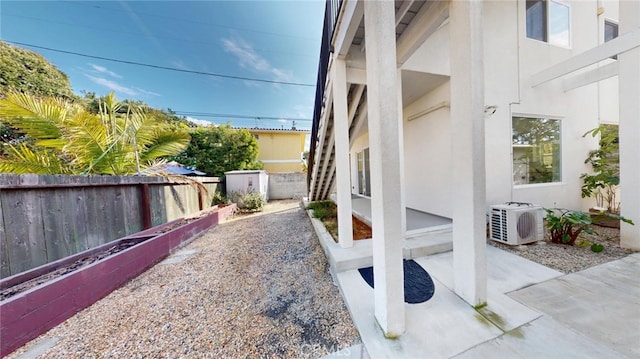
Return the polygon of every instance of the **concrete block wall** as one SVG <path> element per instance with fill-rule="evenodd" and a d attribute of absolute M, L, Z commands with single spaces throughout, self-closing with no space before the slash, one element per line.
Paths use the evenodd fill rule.
<path fill-rule="evenodd" d="M 289 172 L 285 173 L 269 173 L 269 199 L 288 199 L 305 197 L 307 193 L 306 174 L 301 172 Z"/>

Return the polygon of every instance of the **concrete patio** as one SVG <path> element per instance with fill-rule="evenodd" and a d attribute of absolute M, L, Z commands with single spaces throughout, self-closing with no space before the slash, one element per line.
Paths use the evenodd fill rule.
<path fill-rule="evenodd" d="M 476 310 L 453 292 L 453 254 L 451 250 L 451 231 L 440 230 L 404 240 L 404 257 L 415 259 L 432 277 L 435 287 L 435 297 L 421 304 L 405 304 L 406 318 L 406 333 L 394 340 L 385 338 L 374 317 L 373 289 L 365 282 L 357 269 L 372 265 L 371 240 L 354 241 L 353 248 L 342 248 L 332 240 L 319 221 L 312 219 L 313 223 L 331 266 L 332 275 L 342 294 L 361 336 L 365 349 L 360 346 L 350 348 L 328 357 L 379 358 L 635 358 L 640 357 L 640 253 L 579 272 L 567 275 L 491 246 L 487 246 L 488 306 Z M 355 204 L 361 198 L 354 198 L 354 211 L 364 211 Z"/>

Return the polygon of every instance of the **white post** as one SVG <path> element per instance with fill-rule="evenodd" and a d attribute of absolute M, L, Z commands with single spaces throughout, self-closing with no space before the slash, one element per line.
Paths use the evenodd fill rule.
<path fill-rule="evenodd" d="M 404 141 L 403 120 L 404 122 L 402 95 L 402 69 L 397 69 L 397 92 L 398 114 L 398 134 L 399 132 L 398 142 L 400 161 L 400 181 L 401 184 L 405 184 L 405 168 Z M 401 185 L 401 194 L 400 204 L 402 209 L 401 212 L 401 227 L 403 232 L 403 239 L 406 234 L 407 227 L 406 218 L 406 195 L 404 185 Z M 404 240 L 403 245 L 404 247 Z"/>
<path fill-rule="evenodd" d="M 335 58 L 332 67 L 333 100 L 334 108 L 333 116 L 335 140 L 335 153 L 334 160 L 336 164 L 336 174 L 338 221 L 338 237 L 340 246 L 344 248 L 353 247 L 352 216 L 352 210 L 350 180 L 349 151 L 349 126 L 346 72 L 346 62 L 341 59 Z"/>
<path fill-rule="evenodd" d="M 402 250 L 404 231 L 402 227 L 402 211 L 401 154 L 399 139 L 399 132 L 397 79 L 394 1 L 364 1 L 366 58 L 368 120 L 370 155 L 373 249 L 375 317 L 387 338 L 400 336 L 405 330 L 404 285 Z"/>
<path fill-rule="evenodd" d="M 454 139 L 452 143 L 453 203 L 453 255 L 455 292 L 468 303 L 474 306 L 486 303 L 487 298 L 486 257 L 486 226 L 485 207 L 486 197 L 485 180 L 484 103 L 482 1 L 451 1 L 450 6 L 451 111 L 451 122 Z"/>
<path fill-rule="evenodd" d="M 621 223 L 620 232 L 620 241 L 621 247 L 640 250 L 640 102 L 640 46 L 618 55 L 619 77 L 619 135 L 621 215 L 633 221 L 635 225 Z M 640 1 L 619 1 L 620 27 L 620 36 L 640 27 Z"/>

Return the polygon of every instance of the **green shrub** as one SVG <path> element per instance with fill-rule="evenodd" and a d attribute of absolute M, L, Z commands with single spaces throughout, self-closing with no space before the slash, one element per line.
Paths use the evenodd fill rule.
<path fill-rule="evenodd" d="M 566 209 L 558 208 L 548 209 L 544 208 L 547 213 L 546 220 L 547 220 L 546 225 L 550 232 L 551 241 L 554 243 L 558 243 L 574 245 L 579 234 L 583 231 L 590 234 L 594 234 L 589 226 L 592 222 L 590 215 L 588 213 Z"/>
<path fill-rule="evenodd" d="M 216 191 L 212 197 L 211 205 L 213 206 L 223 204 L 230 204 L 231 202 L 230 200 L 219 191 Z"/>
<path fill-rule="evenodd" d="M 243 196 L 242 201 L 246 209 L 250 211 L 262 211 L 266 202 L 263 196 L 258 192 L 248 192 Z"/>
<path fill-rule="evenodd" d="M 247 192 L 232 192 L 227 195 L 228 199 L 232 202 L 237 204 L 238 208 L 242 211 L 249 212 L 253 212 L 262 211 L 266 202 L 265 198 L 258 192 L 257 192 L 251 190 Z"/>
<path fill-rule="evenodd" d="M 336 217 L 337 213 L 337 207 L 334 202 L 330 201 L 316 201 L 318 202 L 313 202 L 308 205 L 307 209 L 313 210 L 313 217 L 318 219 L 324 221 L 329 218 Z"/>
<path fill-rule="evenodd" d="M 595 243 L 593 244 L 592 244 L 590 248 L 592 252 L 598 253 L 602 252 L 604 250 L 604 246 L 601 244 Z"/>
<path fill-rule="evenodd" d="M 546 220 L 546 226 L 550 232 L 551 242 L 556 243 L 574 245 L 580 233 L 583 232 L 591 234 L 595 233 L 590 227 L 592 220 L 590 213 L 560 208 L 544 209 L 547 213 Z M 630 220 L 618 215 L 606 212 L 599 213 L 599 215 L 621 220 L 626 223 L 633 225 L 634 223 Z"/>

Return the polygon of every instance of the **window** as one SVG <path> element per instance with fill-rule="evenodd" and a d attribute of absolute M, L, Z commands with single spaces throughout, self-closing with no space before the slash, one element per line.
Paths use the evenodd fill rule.
<path fill-rule="evenodd" d="M 357 164 L 358 186 L 358 193 L 364 196 L 371 197 L 370 171 L 369 157 L 369 148 L 357 153 Z"/>
<path fill-rule="evenodd" d="M 527 37 L 533 39 L 550 43 L 556 45 L 570 47 L 570 10 L 569 6 L 560 2 L 552 0 L 526 0 L 526 29 Z"/>
<path fill-rule="evenodd" d="M 615 23 L 607 20 L 605 20 L 604 27 L 604 41 L 606 42 L 618 37 L 618 24 Z M 617 55 L 615 55 L 610 58 L 617 59 Z"/>
<path fill-rule="evenodd" d="M 561 142 L 560 121 L 555 119 L 523 117 L 513 117 L 512 122 L 513 177 L 514 185 L 561 182 Z"/>

